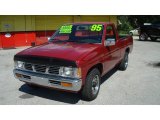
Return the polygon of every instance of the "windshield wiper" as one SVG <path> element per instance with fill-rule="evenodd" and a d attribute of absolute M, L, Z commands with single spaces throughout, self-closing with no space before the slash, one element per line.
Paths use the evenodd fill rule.
<path fill-rule="evenodd" d="M 49 39 L 55 41 L 61 41 L 58 39 Z"/>
<path fill-rule="evenodd" d="M 49 41 L 51 42 L 69 42 L 82 43 L 94 44 L 95 43 L 89 42 L 78 40 L 63 40 L 55 39 L 49 39 L 53 41 Z"/>
<path fill-rule="evenodd" d="M 79 40 L 68 40 L 65 42 L 72 42 L 81 43 L 85 43 L 87 42 L 83 42 Z"/>
<path fill-rule="evenodd" d="M 68 40 L 65 42 L 74 42 L 79 43 L 83 43 L 94 44 L 91 42 L 87 42 L 79 40 Z"/>

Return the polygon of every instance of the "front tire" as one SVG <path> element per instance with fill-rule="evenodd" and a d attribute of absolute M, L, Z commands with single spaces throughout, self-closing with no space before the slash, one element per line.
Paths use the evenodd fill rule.
<path fill-rule="evenodd" d="M 152 41 L 156 41 L 158 39 L 155 37 L 150 37 Z"/>
<path fill-rule="evenodd" d="M 86 78 L 85 84 L 81 92 L 82 98 L 83 99 L 89 101 L 94 100 L 97 96 L 99 92 L 100 86 L 100 79 L 101 79 L 99 70 L 97 68 L 93 68 L 95 69 L 92 69 L 89 73 Z"/>
<path fill-rule="evenodd" d="M 125 53 L 124 57 L 119 66 L 119 69 L 123 71 L 127 69 L 128 65 L 128 54 L 130 53 L 126 52 Z"/>

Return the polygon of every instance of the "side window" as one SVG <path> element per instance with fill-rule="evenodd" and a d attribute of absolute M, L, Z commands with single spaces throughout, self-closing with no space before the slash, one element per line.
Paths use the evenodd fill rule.
<path fill-rule="evenodd" d="M 106 36 L 105 40 L 114 40 L 115 42 L 116 38 L 116 37 L 113 26 L 109 26 L 111 25 L 107 26 L 106 31 Z"/>

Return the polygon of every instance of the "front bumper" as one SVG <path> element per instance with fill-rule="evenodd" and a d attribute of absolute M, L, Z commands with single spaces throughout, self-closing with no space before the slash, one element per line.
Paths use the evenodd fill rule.
<path fill-rule="evenodd" d="M 74 78 L 70 78 L 59 76 L 46 74 L 40 73 L 29 71 L 17 69 L 14 69 L 13 72 L 15 77 L 21 81 L 25 82 L 39 85 L 58 89 L 73 91 L 76 92 L 80 91 L 82 84 L 82 80 L 80 79 Z M 71 86 L 64 86 L 60 83 L 65 83 L 73 85 Z M 16 75 L 18 74 L 19 76 Z"/>

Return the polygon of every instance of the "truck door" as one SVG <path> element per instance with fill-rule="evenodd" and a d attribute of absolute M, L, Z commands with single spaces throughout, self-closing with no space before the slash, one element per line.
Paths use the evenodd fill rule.
<path fill-rule="evenodd" d="M 106 29 L 105 42 L 105 43 L 110 40 L 114 41 L 115 44 L 110 46 L 105 46 L 104 49 L 104 57 L 105 61 L 104 66 L 106 71 L 104 72 L 107 72 L 111 69 L 119 62 L 120 56 L 120 51 L 118 42 L 119 42 L 116 37 L 116 33 L 114 27 L 111 25 L 107 25 Z"/>

